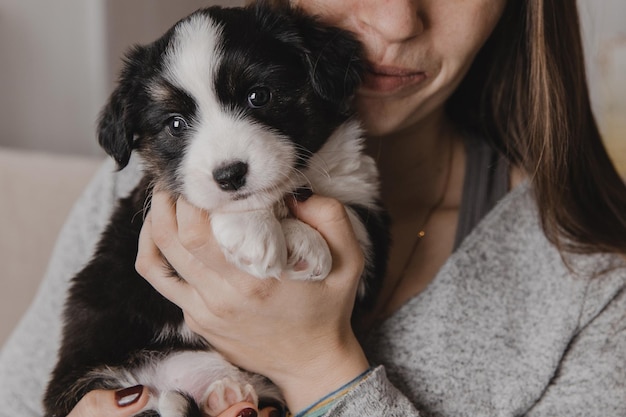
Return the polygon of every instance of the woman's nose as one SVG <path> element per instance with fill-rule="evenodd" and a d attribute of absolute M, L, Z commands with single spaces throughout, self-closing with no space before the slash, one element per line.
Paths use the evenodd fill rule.
<path fill-rule="evenodd" d="M 356 6 L 356 16 L 362 29 L 370 31 L 387 43 L 395 43 L 404 41 L 418 36 L 424 29 L 424 23 L 420 13 L 418 4 L 420 0 L 358 0 L 354 3 Z"/>

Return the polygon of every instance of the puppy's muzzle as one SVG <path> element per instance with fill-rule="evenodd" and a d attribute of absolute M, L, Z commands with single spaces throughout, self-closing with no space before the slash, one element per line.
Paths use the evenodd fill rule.
<path fill-rule="evenodd" d="M 222 190 L 231 192 L 241 189 L 246 183 L 246 179 L 248 172 L 248 164 L 241 161 L 236 161 L 222 166 L 216 169 L 212 172 L 213 178 L 220 188 Z"/>

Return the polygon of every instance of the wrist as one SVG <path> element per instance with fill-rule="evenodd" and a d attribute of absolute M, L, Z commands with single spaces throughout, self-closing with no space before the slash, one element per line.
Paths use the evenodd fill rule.
<path fill-rule="evenodd" d="M 327 345 L 322 353 L 301 364 L 295 368 L 290 373 L 282 375 L 274 380 L 281 390 L 286 400 L 289 410 L 295 414 L 309 407 L 328 395 L 340 389 L 368 371 L 370 366 L 362 349 L 354 337 L 347 341 L 336 345 Z"/>
<path fill-rule="evenodd" d="M 369 369 L 338 389 L 326 395 L 311 405 L 298 412 L 295 417 L 319 417 L 328 415 L 331 410 L 351 392 L 357 388 L 360 384 L 367 380 L 374 370 L 373 368 L 369 368 Z"/>

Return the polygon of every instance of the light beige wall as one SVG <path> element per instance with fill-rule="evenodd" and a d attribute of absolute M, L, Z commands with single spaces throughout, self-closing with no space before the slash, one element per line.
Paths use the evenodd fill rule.
<path fill-rule="evenodd" d="M 153 40 L 176 21 L 197 8 L 215 4 L 240 5 L 238 0 L 0 0 L 0 146 L 87 155 L 102 155 L 95 139 L 95 125 L 97 116 L 109 93 L 123 52 L 130 44 L 147 42 Z"/>
<path fill-rule="evenodd" d="M 102 10 L 100 0 L 0 0 L 0 145 L 66 152 L 89 153 L 98 148 L 90 138 L 97 109 L 103 95 L 105 67 L 104 57 L 101 53 L 103 46 Z"/>

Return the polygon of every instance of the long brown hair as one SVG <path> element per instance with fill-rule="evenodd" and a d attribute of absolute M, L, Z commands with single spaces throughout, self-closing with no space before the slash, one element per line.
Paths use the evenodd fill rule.
<path fill-rule="evenodd" d="M 574 0 L 509 0 L 501 20 L 482 50 L 464 81 L 449 103 L 448 110 L 453 118 L 468 128 L 473 128 L 493 142 L 496 147 L 514 163 L 523 168 L 530 176 L 546 236 L 559 248 L 586 253 L 602 251 L 626 254 L 626 187 L 613 166 L 603 144 L 591 107 L 584 63 L 578 11 Z"/>

